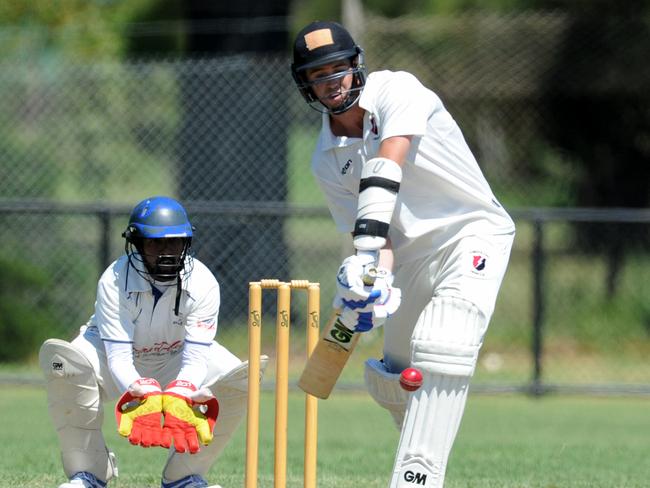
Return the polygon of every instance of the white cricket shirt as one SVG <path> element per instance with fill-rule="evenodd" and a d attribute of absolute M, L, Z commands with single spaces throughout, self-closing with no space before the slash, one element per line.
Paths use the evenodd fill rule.
<path fill-rule="evenodd" d="M 504 234 L 514 232 L 514 223 L 494 196 L 458 126 L 437 95 L 425 87 L 411 74 L 404 72 L 379 71 L 370 74 L 358 103 L 366 111 L 363 126 L 363 139 L 333 136 L 327 114 L 323 114 L 323 125 L 312 159 L 312 170 L 327 199 L 328 207 L 340 232 L 353 232 L 357 211 L 358 190 L 362 165 L 377 155 L 381 141 L 391 136 L 412 135 L 411 149 L 403 167 L 403 177 L 390 227 L 389 234 L 397 261 L 403 263 L 416 259 L 450 244 L 467 235 Z"/>
<path fill-rule="evenodd" d="M 205 346 L 206 352 L 215 337 L 220 303 L 220 292 L 217 280 L 204 264 L 193 258 L 193 270 L 188 276 L 182 275 L 182 289 L 178 317 L 174 312 L 177 289 L 175 281 L 169 282 L 169 286 L 159 288 L 164 291 L 156 302 L 150 282 L 138 274 L 129 263 L 125 254 L 107 268 L 98 282 L 95 312 L 88 325 L 98 327 L 101 339 L 106 343 L 132 344 L 133 364 L 141 377 L 155 377 L 172 356 L 182 353 L 185 345 Z M 195 384 L 200 384 L 203 378 L 194 378 Z"/>

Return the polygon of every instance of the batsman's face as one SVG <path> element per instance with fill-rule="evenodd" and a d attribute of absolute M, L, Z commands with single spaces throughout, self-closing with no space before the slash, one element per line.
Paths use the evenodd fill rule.
<path fill-rule="evenodd" d="M 306 76 L 316 97 L 328 108 L 333 108 L 341 106 L 347 98 L 353 83 L 353 76 L 351 64 L 349 60 L 341 60 L 310 69 L 306 71 Z"/>
<path fill-rule="evenodd" d="M 144 260 L 150 270 L 155 268 L 160 265 L 162 260 L 162 264 L 172 264 L 172 261 L 177 261 L 180 255 L 182 254 L 185 242 L 185 238 L 161 238 L 159 239 L 143 239 Z"/>

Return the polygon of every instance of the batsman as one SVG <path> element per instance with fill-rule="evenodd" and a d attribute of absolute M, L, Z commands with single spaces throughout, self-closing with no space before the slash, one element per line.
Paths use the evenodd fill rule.
<path fill-rule="evenodd" d="M 231 437 L 244 415 L 247 401 L 248 366 L 215 340 L 220 302 L 219 284 L 209 269 L 190 253 L 194 230 L 182 205 L 170 197 L 156 196 L 143 200 L 133 208 L 125 232 L 125 254 L 107 268 L 98 282 L 94 314 L 72 342 L 50 338 L 41 347 L 39 361 L 46 379 L 49 412 L 58 435 L 64 472 L 69 480 L 58 488 L 102 488 L 117 474 L 116 459 L 105 443 L 101 428 L 104 416 L 103 402 L 114 401 L 117 429 L 133 446 L 169 448 L 169 456 L 162 470 L 161 488 L 209 488 L 205 475 Z"/>
<path fill-rule="evenodd" d="M 322 113 L 322 127 L 311 162 L 312 170 L 328 202 L 329 209 L 339 231 L 353 234 L 354 254 L 344 259 L 337 273 L 337 291 L 334 306 L 342 310 L 339 320 L 349 329 L 359 334 L 384 325 L 383 358 L 366 360 L 364 381 L 371 396 L 390 413 L 401 433 L 389 486 L 393 488 L 417 487 L 442 488 L 448 460 L 462 418 L 471 379 L 508 262 L 515 231 L 512 220 L 492 192 L 458 126 L 437 95 L 410 73 L 399 71 L 379 71 L 367 74 L 363 51 L 344 27 L 331 21 L 315 21 L 303 28 L 295 38 L 291 71 L 300 94 L 311 107 Z M 411 394 L 400 387 L 400 373 L 410 366 L 422 372 L 422 386 Z M 363 283 L 369 269 L 376 270 L 373 285 Z"/>

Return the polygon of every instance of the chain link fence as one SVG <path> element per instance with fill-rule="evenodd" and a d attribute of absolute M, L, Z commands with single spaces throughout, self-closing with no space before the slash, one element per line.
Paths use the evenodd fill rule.
<path fill-rule="evenodd" d="M 248 281 L 269 277 L 321 281 L 324 316 L 333 296 L 333 276 L 347 242 L 337 234 L 308 168 L 321 117 L 309 109 L 296 92 L 288 69 L 289 57 L 243 55 L 208 59 L 81 63 L 58 56 L 0 63 L 0 229 L 0 265 L 4 278 L 0 289 L 2 361 L 16 356 L 46 332 L 69 338 L 92 312 L 96 282 L 103 268 L 123 251 L 122 233 L 131 206 L 149 195 L 168 194 L 185 202 L 197 228 L 195 254 L 211 268 L 222 284 L 221 332 L 245 335 Z M 478 368 L 476 385 L 494 389 L 594 388 L 629 392 L 650 390 L 650 368 L 646 360 L 650 347 L 650 241 L 648 212 L 532 212 L 528 207 L 569 206 L 586 203 L 582 154 L 547 129 L 565 111 L 552 112 L 560 100 L 576 108 L 576 100 L 634 100 L 647 115 L 650 73 L 645 63 L 617 71 L 611 60 L 623 55 L 622 69 L 650 44 L 645 23 L 607 25 L 609 35 L 620 36 L 621 52 L 607 53 L 591 48 L 598 30 L 582 27 L 584 59 L 572 60 L 573 71 L 561 69 L 576 30 L 575 18 L 549 13 L 512 16 L 468 16 L 420 19 L 367 19 L 361 38 L 370 69 L 403 69 L 413 72 L 442 98 L 463 129 L 497 195 L 513 212 L 519 228 L 512 259 Z M 622 165 L 639 156 L 629 149 L 617 151 L 618 139 L 609 142 Z M 625 206 L 647 207 L 647 158 L 635 174 L 645 185 L 645 203 Z M 592 80 L 588 75 L 591 63 L 609 67 Z M 636 136 L 641 147 L 648 142 L 642 131 Z M 641 46 L 631 52 L 623 48 L 632 42 Z M 575 140 L 587 137 L 575 128 Z M 378 339 L 370 339 L 368 348 L 376 348 Z"/>

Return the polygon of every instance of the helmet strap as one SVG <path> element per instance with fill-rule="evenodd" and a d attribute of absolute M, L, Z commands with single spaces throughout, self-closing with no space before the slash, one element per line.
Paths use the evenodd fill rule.
<path fill-rule="evenodd" d="M 179 311 L 181 294 L 182 286 L 180 274 L 177 277 L 177 288 L 175 300 L 175 306 L 174 311 L 176 316 L 179 316 Z"/>

